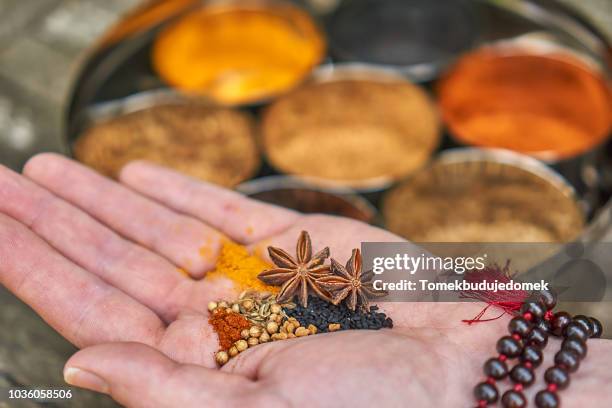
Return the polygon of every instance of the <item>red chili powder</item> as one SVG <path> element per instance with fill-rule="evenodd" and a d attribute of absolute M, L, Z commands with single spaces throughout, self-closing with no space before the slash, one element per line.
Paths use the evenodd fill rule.
<path fill-rule="evenodd" d="M 556 160 L 575 156 L 589 150 L 605 140 L 610 133 L 612 118 L 612 105 L 609 86 L 598 73 L 576 57 L 563 54 L 530 55 L 518 49 L 503 51 L 489 47 L 468 54 L 459 60 L 438 84 L 438 94 L 443 117 L 453 136 L 460 142 L 474 146 L 504 148 L 528 154 L 547 160 Z"/>
<path fill-rule="evenodd" d="M 226 309 L 217 309 L 210 315 L 209 322 L 213 327 L 215 332 L 217 333 L 220 347 L 221 350 L 227 350 L 237 341 L 241 339 L 241 331 L 247 329 L 251 326 L 247 319 L 243 316 L 237 313 L 231 312 L 227 313 Z"/>

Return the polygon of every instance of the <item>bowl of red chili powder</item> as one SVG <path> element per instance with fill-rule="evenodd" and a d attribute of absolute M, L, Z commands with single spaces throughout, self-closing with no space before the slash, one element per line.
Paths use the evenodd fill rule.
<path fill-rule="evenodd" d="M 446 73 L 437 86 L 438 99 L 444 121 L 452 138 L 459 144 L 491 148 L 502 148 L 526 154 L 548 162 L 556 162 L 580 156 L 605 142 L 610 134 L 612 123 L 612 105 L 610 91 L 603 74 L 585 60 L 566 52 L 553 49 L 540 52 L 524 48 L 503 46 L 486 46 L 464 55 Z"/>

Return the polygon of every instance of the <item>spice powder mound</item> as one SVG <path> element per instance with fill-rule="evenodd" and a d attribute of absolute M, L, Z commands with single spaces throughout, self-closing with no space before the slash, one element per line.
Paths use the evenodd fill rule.
<path fill-rule="evenodd" d="M 228 350 L 237 341 L 241 339 L 241 332 L 245 329 L 249 329 L 251 325 L 245 317 L 237 313 L 229 312 L 225 309 L 219 308 L 212 313 L 209 319 L 209 323 L 214 329 L 218 336 L 220 349 L 223 350 Z"/>
<path fill-rule="evenodd" d="M 256 277 L 263 271 L 271 268 L 271 265 L 255 255 L 251 255 L 245 247 L 232 242 L 225 242 L 222 248 L 216 263 L 215 269 L 207 274 L 206 279 L 230 278 L 237 290 L 251 290 L 264 292 L 277 293 L 279 289 L 278 287 L 267 285 Z"/>

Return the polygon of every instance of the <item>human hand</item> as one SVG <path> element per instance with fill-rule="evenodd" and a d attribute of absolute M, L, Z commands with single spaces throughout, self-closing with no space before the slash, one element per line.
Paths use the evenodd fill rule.
<path fill-rule="evenodd" d="M 335 259 L 346 260 L 361 241 L 400 241 L 398 237 L 380 229 L 348 219 L 319 215 L 302 215 L 292 211 L 250 200 L 236 193 L 203 183 L 146 163 L 132 163 L 123 170 L 119 185 L 76 163 L 56 155 L 44 154 L 29 161 L 22 176 L 0 167 L 0 281 L 35 310 L 64 337 L 82 349 L 66 363 L 65 377 L 70 383 L 110 394 L 119 402 L 130 407 L 209 406 L 372 406 L 473 406 L 472 387 L 482 379 L 481 364 L 494 353 L 495 340 L 505 333 L 506 319 L 470 327 L 460 322 L 480 310 L 480 304 L 384 303 L 379 304 L 394 321 L 394 330 L 346 331 L 259 345 L 240 354 L 218 371 L 212 358 L 218 342 L 208 323 L 206 305 L 211 300 L 235 297 L 230 282 L 191 279 L 176 271 L 179 267 L 200 278 L 214 263 L 215 254 L 225 236 L 253 247 L 293 248 L 300 230 L 310 231 L 315 249 L 328 244 Z M 589 342 L 589 355 L 562 396 L 564 406 L 607 406 L 606 388 L 612 376 L 607 368 L 612 361 L 612 346 L 608 340 L 593 340 Z M 559 344 L 551 340 L 544 366 L 548 365 Z M 542 387 L 542 381 L 530 387 L 530 394 Z"/>

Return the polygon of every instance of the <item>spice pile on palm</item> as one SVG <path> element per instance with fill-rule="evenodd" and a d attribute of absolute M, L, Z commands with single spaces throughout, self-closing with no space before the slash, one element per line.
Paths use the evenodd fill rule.
<path fill-rule="evenodd" d="M 372 273 L 362 273 L 362 263 L 360 251 L 355 248 L 345 267 L 332 258 L 331 264 L 325 264 L 331 253 L 327 247 L 313 255 L 311 240 L 307 232 L 303 231 L 298 240 L 295 258 L 281 248 L 268 247 L 269 256 L 277 267 L 265 270 L 258 275 L 259 279 L 267 285 L 280 286 L 278 294 L 251 290 L 243 292 L 237 300 L 213 302 L 209 303 L 210 323 L 218 334 L 220 348 L 215 357 L 218 364 L 222 365 L 248 348 L 272 341 L 284 340 L 347 329 L 367 329 L 374 330 L 393 327 L 392 320 L 374 306 L 368 306 L 370 298 L 387 295 L 384 291 L 375 290 L 372 285 Z M 292 302 L 297 297 L 297 303 Z"/>

